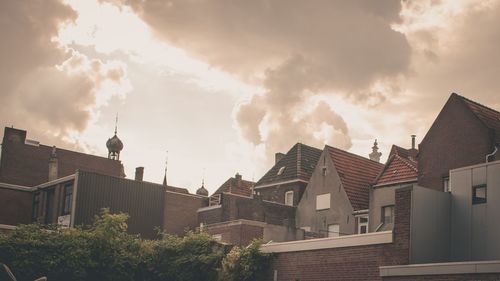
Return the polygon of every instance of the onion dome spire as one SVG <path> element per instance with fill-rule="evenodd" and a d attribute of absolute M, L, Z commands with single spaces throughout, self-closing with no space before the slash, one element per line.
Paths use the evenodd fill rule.
<path fill-rule="evenodd" d="M 121 140 L 119 139 L 117 135 L 117 131 L 118 115 L 116 117 L 115 123 L 115 127 L 114 136 L 108 139 L 106 143 L 106 145 L 108 149 L 108 158 L 111 159 L 115 160 L 119 160 L 120 153 L 123 148 L 123 144 Z"/>

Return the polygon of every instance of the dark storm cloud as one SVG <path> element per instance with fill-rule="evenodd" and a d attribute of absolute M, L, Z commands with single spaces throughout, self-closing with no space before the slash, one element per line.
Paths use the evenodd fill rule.
<path fill-rule="evenodd" d="M 30 131 L 30 137 L 37 138 L 41 140 L 49 139 L 52 144 L 54 135 L 58 137 L 58 143 L 64 143 L 63 138 L 71 131 L 82 131 L 86 126 L 91 116 L 91 107 L 95 104 L 96 96 L 96 90 L 104 80 L 120 80 L 124 74 L 122 69 L 118 66 L 103 70 L 103 63 L 96 60 L 90 60 L 84 56 L 72 50 L 60 46 L 56 39 L 60 25 L 76 20 L 77 13 L 69 7 L 56 0 L 45 1 L 0 1 L 0 92 L 2 103 L 0 118 L 2 125 L 13 125 Z"/>
<path fill-rule="evenodd" d="M 325 142 L 347 148 L 351 145 L 348 131 L 342 118 L 331 109 L 328 114 L 321 115 L 313 109 L 309 117 L 297 118 L 296 114 L 312 95 L 319 92 L 337 92 L 356 102 L 363 103 L 373 95 L 377 97 L 379 93 L 370 90 L 378 80 L 406 73 L 409 63 L 410 49 L 404 35 L 391 29 L 391 24 L 399 21 L 400 1 L 292 1 L 288 0 L 268 1 L 211 1 L 109 0 L 114 3 L 129 5 L 151 26 L 158 36 L 174 45 L 187 50 L 193 55 L 217 67 L 253 82 L 259 80 L 265 88 L 265 94 L 253 97 L 249 102 L 240 106 L 236 119 L 245 138 L 255 144 L 265 142 L 266 146 L 283 150 L 298 138 L 307 143 L 321 145 Z M 339 133 L 326 140 L 318 140 L 311 129 L 299 130 L 316 126 L 311 121 L 328 124 L 332 130 Z M 263 122 L 269 122 L 269 131 L 265 137 L 260 128 Z M 279 139 L 286 135 L 291 136 L 286 144 Z M 326 104 L 320 107 L 324 112 Z"/>

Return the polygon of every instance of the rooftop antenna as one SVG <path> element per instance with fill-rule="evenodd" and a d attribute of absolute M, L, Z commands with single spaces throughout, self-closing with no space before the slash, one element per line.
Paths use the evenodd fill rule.
<path fill-rule="evenodd" d="M 166 187 L 167 183 L 167 177 L 168 161 L 168 149 L 166 152 L 166 156 L 165 165 L 164 174 L 163 185 L 165 185 Z"/>

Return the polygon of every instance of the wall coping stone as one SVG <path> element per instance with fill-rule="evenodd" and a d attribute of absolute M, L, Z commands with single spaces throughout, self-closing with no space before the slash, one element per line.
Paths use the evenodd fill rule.
<path fill-rule="evenodd" d="M 398 276 L 410 276 L 433 275 L 463 274 L 495 273 L 500 273 L 500 260 L 494 260 L 490 261 L 478 261 L 456 262 L 438 263 L 418 264 L 391 266 L 383 266 L 379 267 L 381 277 Z"/>

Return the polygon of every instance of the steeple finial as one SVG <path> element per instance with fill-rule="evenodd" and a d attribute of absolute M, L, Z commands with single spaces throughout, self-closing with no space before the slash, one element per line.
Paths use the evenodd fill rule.
<path fill-rule="evenodd" d="M 117 135 L 117 131 L 118 117 L 118 113 L 116 113 L 115 123 L 115 127 L 114 134 Z"/>
<path fill-rule="evenodd" d="M 374 144 L 372 148 L 372 153 L 369 154 L 369 155 L 370 160 L 377 161 L 375 162 L 380 162 L 380 158 L 382 154 L 381 152 L 378 152 L 378 146 L 377 139 L 375 139 Z"/>

